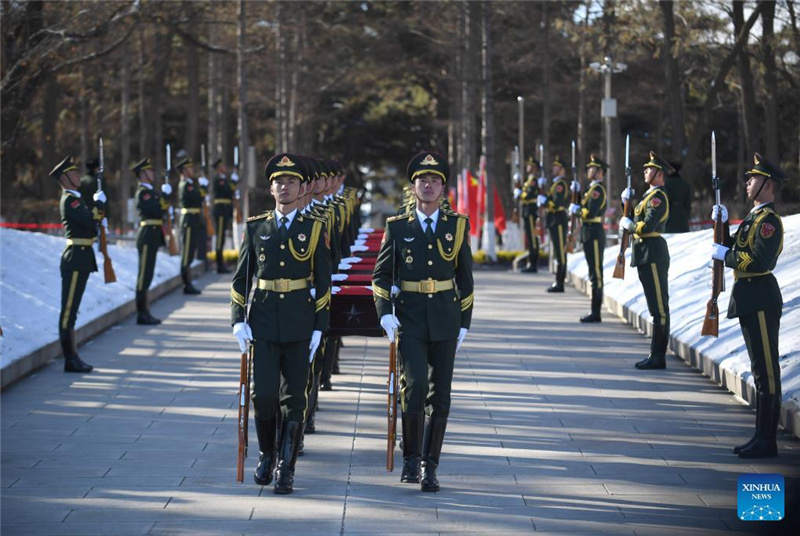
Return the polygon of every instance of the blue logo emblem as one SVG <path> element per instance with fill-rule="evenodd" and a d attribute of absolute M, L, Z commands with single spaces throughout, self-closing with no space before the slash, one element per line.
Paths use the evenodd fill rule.
<path fill-rule="evenodd" d="M 737 504 L 738 516 L 741 521 L 781 521 L 785 515 L 785 504 L 784 493 L 785 489 L 783 476 L 779 474 L 743 474 L 738 479 Z"/>

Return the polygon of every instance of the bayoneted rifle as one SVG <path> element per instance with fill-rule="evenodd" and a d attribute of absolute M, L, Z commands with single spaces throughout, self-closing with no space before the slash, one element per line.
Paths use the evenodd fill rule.
<path fill-rule="evenodd" d="M 237 224 L 241 224 L 243 220 L 242 212 L 240 206 L 240 195 L 237 182 L 235 186 L 234 201 L 233 200 L 234 216 L 234 222 Z M 239 166 L 239 149 L 237 145 L 234 149 L 234 171 L 238 176 Z M 234 232 L 234 237 L 238 236 L 238 233 Z"/>
<path fill-rule="evenodd" d="M 630 196 L 624 204 L 623 211 L 623 216 L 631 218 L 633 206 L 632 205 L 633 190 L 631 188 L 632 178 L 632 174 L 630 166 L 630 134 L 626 138 L 625 161 L 625 165 L 627 181 L 627 189 L 629 190 Z M 620 250 L 618 254 L 613 274 L 613 278 L 624 279 L 625 269 L 625 252 L 628 246 L 630 237 L 630 233 L 628 229 L 623 229 L 622 237 L 620 241 Z"/>
<path fill-rule="evenodd" d="M 206 224 L 207 239 L 210 239 L 215 233 L 214 225 L 210 215 L 208 190 L 207 188 L 204 195 L 203 212 Z M 208 178 L 205 145 L 201 143 L 201 162 L 202 176 L 208 180 Z M 210 181 L 209 186 L 210 188 Z"/>
<path fill-rule="evenodd" d="M 397 365 L 398 361 L 397 350 L 399 339 L 399 327 L 394 332 L 394 338 L 390 341 L 389 362 L 389 371 L 387 385 L 387 440 L 386 467 L 387 471 L 392 472 L 394 468 L 394 450 L 396 442 L 398 377 Z M 394 285 L 395 279 L 394 266 L 396 261 L 395 256 L 396 253 L 394 241 L 392 247 L 392 285 Z M 396 319 L 395 312 L 395 298 L 390 287 L 390 298 L 392 306 L 392 314 Z"/>
<path fill-rule="evenodd" d="M 566 246 L 566 252 L 570 253 L 574 252 L 578 222 L 578 214 L 571 214 Z M 576 165 L 576 145 L 574 139 L 572 142 L 572 160 L 571 165 L 573 182 L 578 180 Z M 571 193 L 571 204 L 580 204 L 580 193 L 573 190 L 570 185 Z"/>
<path fill-rule="evenodd" d="M 164 215 L 163 233 L 167 240 L 168 251 L 170 256 L 177 256 L 179 252 L 176 239 L 172 217 L 169 209 L 171 209 L 171 204 L 170 202 Z M 164 176 L 164 184 L 169 184 L 169 177 L 171 169 L 171 149 L 169 143 L 166 146 L 166 166 Z"/>
<path fill-rule="evenodd" d="M 712 272 L 712 294 L 707 304 L 707 309 L 702 328 L 701 335 L 708 336 L 718 337 L 719 321 L 718 295 L 724 291 L 724 262 L 719 260 L 713 260 Z M 712 169 L 712 186 L 715 192 L 715 199 L 716 205 L 720 206 L 720 188 L 719 179 L 717 175 L 716 156 L 716 143 L 715 134 L 712 130 L 711 141 Z M 724 244 L 726 231 L 721 212 L 717 210 L 717 217 L 714 222 L 713 231 L 713 239 L 716 244 Z"/>
<path fill-rule="evenodd" d="M 545 206 L 540 206 L 538 209 L 538 221 L 537 221 L 540 239 L 540 244 L 544 244 L 545 234 L 545 221 L 546 215 L 545 210 Z M 540 178 L 546 179 L 543 162 L 543 144 L 539 144 L 539 158 Z M 546 190 L 540 187 L 538 190 L 539 194 L 546 195 Z"/>
<path fill-rule="evenodd" d="M 244 477 L 244 464 L 247 457 L 248 447 L 249 406 L 250 402 L 249 389 L 251 379 L 251 368 L 253 347 L 251 343 L 246 351 L 241 353 L 240 360 L 240 374 L 238 394 L 239 411 L 238 414 L 238 444 L 236 474 L 236 479 L 238 483 L 243 483 Z M 246 268 L 245 299 L 245 309 L 244 322 L 247 323 L 249 318 L 247 303 L 249 296 L 251 283 L 248 264 Z"/>
<path fill-rule="evenodd" d="M 107 241 L 107 230 L 105 225 L 102 220 L 99 224 L 99 249 L 104 257 L 104 282 L 107 284 L 116 282 L 116 277 L 112 262 L 108 252 Z M 99 168 L 96 176 L 97 182 L 97 187 L 98 191 L 102 191 L 102 182 L 104 170 L 104 154 L 103 139 L 99 138 Z"/>

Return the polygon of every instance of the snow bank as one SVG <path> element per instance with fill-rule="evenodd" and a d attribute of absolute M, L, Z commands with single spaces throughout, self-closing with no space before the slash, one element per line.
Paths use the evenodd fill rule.
<path fill-rule="evenodd" d="M 726 291 L 719 296 L 719 307 L 722 314 L 719 325 L 719 338 L 703 337 L 700 332 L 711 291 L 711 257 L 712 229 L 682 234 L 664 235 L 668 243 L 671 257 L 669 276 L 671 335 L 680 342 L 705 355 L 725 371 L 743 379 L 752 389 L 753 383 L 749 359 L 737 320 L 724 318 L 727 311 L 733 280 L 732 270 L 726 268 Z M 800 213 L 782 218 L 785 232 L 783 251 L 773 272 L 780 285 L 784 302 L 780 331 L 780 361 L 784 407 L 800 407 Z M 627 252 L 625 280 L 612 279 L 618 247 L 606 248 L 604 267 L 605 296 L 618 302 L 635 314 L 651 319 L 635 269 L 630 267 L 630 247 Z M 568 268 L 572 275 L 588 281 L 588 269 L 582 252 L 568 256 Z"/>
<path fill-rule="evenodd" d="M 60 260 L 65 244 L 63 237 L 31 232 L 0 228 L 0 324 L 4 332 L 0 340 L 0 368 L 4 369 L 13 362 L 48 344 L 58 340 L 58 319 L 60 311 L 61 289 Z M 138 255 L 133 243 L 128 246 L 109 245 L 109 251 L 117 277 L 117 283 L 104 285 L 102 272 L 103 256 L 95 250 L 100 271 L 91 275 L 78 313 L 76 329 L 81 327 L 135 298 L 135 287 L 138 274 Z M 163 250 L 158 252 L 152 288 L 180 273 L 180 256 L 171 257 Z"/>

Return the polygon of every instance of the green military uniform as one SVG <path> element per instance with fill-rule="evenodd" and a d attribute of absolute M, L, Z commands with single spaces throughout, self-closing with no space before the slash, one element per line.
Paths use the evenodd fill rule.
<path fill-rule="evenodd" d="M 669 199 L 670 209 L 669 217 L 666 223 L 665 233 L 681 233 L 690 231 L 689 220 L 691 213 L 691 188 L 687 181 L 683 179 L 677 170 L 666 178 L 664 187 Z"/>
<path fill-rule="evenodd" d="M 522 187 L 520 195 L 520 199 L 522 206 L 522 214 L 528 251 L 528 268 L 524 271 L 538 272 L 539 248 L 539 236 L 537 228 L 538 210 L 537 200 L 540 192 L 538 184 L 538 179 L 531 173 Z M 534 164 L 532 158 L 528 164 Z"/>
<path fill-rule="evenodd" d="M 775 210 L 774 202 L 759 205 L 750 211 L 732 237 L 726 232 L 726 246 L 730 247 L 724 258 L 725 265 L 734 270 L 735 280 L 729 303 L 728 318 L 738 318 L 749 356 L 757 394 L 757 416 L 756 433 L 753 439 L 735 450 L 744 459 L 777 456 L 776 431 L 780 416 L 782 393 L 778 344 L 783 302 L 780 287 L 772 272 L 783 249 L 784 232 L 781 217 Z M 748 172 L 748 176 L 765 177 L 778 183 L 788 180 L 781 170 L 756 153 L 754 167 Z"/>
<path fill-rule="evenodd" d="M 233 210 L 233 203 L 237 185 L 224 174 L 220 173 L 213 178 L 213 211 L 212 215 L 215 223 L 215 232 L 216 238 L 215 247 L 218 273 L 227 273 L 223 260 L 223 250 L 226 233 L 232 230 Z M 213 164 L 215 169 L 223 162 L 220 158 Z"/>
<path fill-rule="evenodd" d="M 163 212 L 168 209 L 168 203 L 151 184 L 141 182 L 136 193 L 136 207 L 139 214 L 140 223 L 136 235 L 136 243 L 138 254 L 138 267 L 136 289 L 137 324 L 150 325 L 156 325 L 162 322 L 150 314 L 148 304 L 147 293 L 153 278 L 158 249 L 166 244 L 163 229 Z M 153 168 L 148 157 L 131 166 L 131 171 L 138 176 L 141 172 Z"/>
<path fill-rule="evenodd" d="M 604 252 L 606 237 L 603 221 L 607 206 L 607 193 L 602 181 L 592 181 L 583 196 L 580 205 L 581 228 L 580 237 L 589 272 L 589 279 L 592 285 L 591 308 L 591 314 L 581 318 L 581 322 L 599 322 L 601 318 L 601 310 L 603 298 L 603 274 Z M 608 167 L 606 163 L 592 154 L 587 168 L 596 167 L 605 171 Z"/>
<path fill-rule="evenodd" d="M 556 282 L 547 290 L 551 292 L 563 292 L 566 273 L 566 241 L 568 221 L 567 208 L 570 198 L 569 186 L 563 175 L 554 178 L 550 189 L 546 195 L 546 223 L 550 236 L 550 253 L 556 264 Z M 557 155 L 552 165 L 564 166 Z"/>
<path fill-rule="evenodd" d="M 653 319 L 653 330 L 649 357 L 635 364 L 637 368 L 665 368 L 665 360 L 670 330 L 668 275 L 670 257 L 666 240 L 662 237 L 669 214 L 669 200 L 663 186 L 655 186 L 647 190 L 634 210 L 633 226 L 630 230 L 634 237 L 631 255 L 631 266 L 637 268 L 639 279 L 643 287 L 649 311 Z M 651 167 L 663 171 L 666 176 L 671 166 L 651 151 L 650 160 L 644 167 Z"/>
<path fill-rule="evenodd" d="M 201 216 L 202 224 L 197 230 L 197 245 L 196 258 L 204 263 L 207 272 L 209 269 L 208 253 L 209 243 L 209 227 L 213 230 L 213 226 L 208 225 L 208 220 L 210 217 L 208 203 L 209 197 L 208 197 L 210 182 L 205 185 L 201 184 L 201 178 L 208 180 L 205 176 L 203 171 L 203 176 L 198 178 L 195 182 L 200 192 L 201 198 Z"/>
<path fill-rule="evenodd" d="M 181 275 L 184 285 L 184 294 L 200 294 L 201 291 L 194 287 L 191 280 L 190 266 L 196 255 L 200 242 L 203 238 L 205 225 L 202 216 L 203 194 L 200 188 L 192 178 L 182 177 L 179 186 L 179 198 L 181 217 L 180 223 L 182 235 Z M 180 173 L 186 165 L 192 165 L 191 159 L 187 157 L 179 161 L 175 166 Z"/>
<path fill-rule="evenodd" d="M 90 372 L 94 367 L 83 362 L 78 355 L 74 332 L 77 315 L 90 273 L 98 271 L 93 244 L 96 239 L 98 226 L 103 217 L 104 203 L 100 201 L 93 202 L 93 209 L 89 209 L 80 193 L 72 190 L 63 190 L 59 205 L 59 209 L 67 243 L 61 257 L 60 268 L 62 284 L 61 307 L 59 318 L 59 337 L 65 360 L 65 372 Z M 68 172 L 77 169 L 70 155 L 62 161 L 50 172 L 50 176 L 57 179 Z"/>
<path fill-rule="evenodd" d="M 93 196 L 97 190 L 97 172 L 99 168 L 99 160 L 93 158 L 85 161 L 86 172 L 87 173 L 80 178 L 80 186 L 78 190 L 87 207 L 91 211 L 94 207 Z M 106 205 L 104 213 L 106 219 L 108 216 L 108 208 Z"/>
<path fill-rule="evenodd" d="M 391 294 L 392 286 L 397 285 L 401 291 L 394 301 L 401 331 L 398 353 L 402 362 L 401 395 L 404 468 L 401 480 L 411 482 L 421 479 L 423 492 L 439 489 L 436 474 L 451 402 L 451 387 L 457 342 L 461 329 L 469 329 L 473 310 L 472 254 L 469 242 L 469 221 L 466 216 L 440 209 L 430 217 L 420 221 L 416 208 L 410 212 L 387 220 L 384 237 L 373 274 L 373 291 L 379 318 L 393 313 Z M 417 176 L 433 173 L 446 180 L 448 173 L 447 160 L 435 153 L 427 152 L 416 155 L 409 164 L 408 175 L 412 183 Z M 422 477 L 418 476 L 422 461 Z"/>
<path fill-rule="evenodd" d="M 295 210 L 287 216 L 271 211 L 247 220 L 231 290 L 232 324 L 248 322 L 253 332 L 253 380 L 251 394 L 261 457 L 256 472 L 256 482 L 264 486 L 272 480 L 271 469 L 275 464 L 275 436 L 278 414 L 282 413 L 281 444 L 279 451 L 277 493 L 291 492 L 295 464 L 307 408 L 307 388 L 309 373 L 309 344 L 313 331 L 326 331 L 329 322 L 331 269 L 328 239 L 324 223 L 301 215 Z M 270 181 L 281 175 L 292 175 L 303 179 L 305 172 L 296 156 L 284 153 L 274 156 L 266 166 L 266 176 Z M 252 276 L 257 278 L 248 319 L 244 314 Z"/>

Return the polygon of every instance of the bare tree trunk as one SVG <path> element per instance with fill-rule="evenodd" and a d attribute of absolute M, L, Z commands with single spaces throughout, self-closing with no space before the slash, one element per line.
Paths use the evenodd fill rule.
<path fill-rule="evenodd" d="M 591 4 L 591 0 L 587 0 L 584 5 L 586 12 L 582 26 L 580 52 L 579 100 L 578 105 L 577 144 L 577 156 L 578 162 L 588 162 L 586 143 L 585 122 L 585 104 L 587 65 L 587 49 L 589 18 Z"/>
<path fill-rule="evenodd" d="M 551 100 L 550 95 L 551 69 L 549 49 L 549 36 L 550 24 L 548 14 L 548 2 L 542 2 L 542 19 L 540 33 L 542 40 L 542 102 L 543 106 L 542 115 L 542 137 L 544 167 L 547 171 L 551 160 L 550 133 L 550 108 Z"/>
<path fill-rule="evenodd" d="M 150 148 L 148 152 L 155 155 L 154 161 L 156 169 L 163 169 L 165 164 L 165 154 L 161 147 L 164 140 L 163 131 L 163 104 L 166 80 L 172 48 L 172 30 L 165 33 L 156 34 L 156 43 L 155 50 L 159 52 L 154 56 L 154 77 L 152 85 L 152 95 L 150 101 L 150 117 L 153 127 L 153 139 L 151 143 L 155 146 Z"/>
<path fill-rule="evenodd" d="M 461 68 L 461 141 L 460 145 L 461 151 L 460 169 L 468 171 L 471 167 L 471 160 L 470 125 L 471 121 L 470 92 L 470 77 L 471 55 L 472 48 L 471 43 L 471 26 L 470 22 L 471 14 L 471 6 L 470 2 L 465 0 L 461 4 L 463 29 L 462 35 L 463 49 L 464 54 Z"/>
<path fill-rule="evenodd" d="M 751 155 L 750 149 L 747 145 L 746 122 L 746 114 L 744 100 L 743 91 L 739 91 L 739 105 L 737 111 L 737 169 L 736 176 L 740 177 L 744 176 L 746 163 L 749 155 Z M 745 181 L 737 180 L 735 188 L 735 196 L 737 208 L 744 208 L 746 201 Z"/>
<path fill-rule="evenodd" d="M 494 261 L 498 260 L 495 249 L 494 205 L 495 174 L 496 168 L 494 149 L 494 128 L 493 105 L 491 50 L 491 3 L 485 0 L 479 4 L 481 8 L 481 112 L 482 116 L 481 137 L 481 151 L 485 158 L 485 183 L 486 209 L 482 243 L 488 257 Z"/>
<path fill-rule="evenodd" d="M 745 45 L 738 56 L 738 64 L 742 89 L 741 96 L 743 111 L 741 118 L 743 125 L 743 139 L 744 143 L 743 150 L 746 155 L 751 155 L 759 149 L 759 137 L 758 114 L 752 72 L 750 66 L 748 53 Z M 735 34 L 738 35 L 744 25 L 744 2 L 740 0 L 734 0 L 732 14 Z"/>
<path fill-rule="evenodd" d="M 780 161 L 780 150 L 778 136 L 777 101 L 778 92 L 775 56 L 775 44 L 774 29 L 775 7 L 776 2 L 772 0 L 761 0 L 760 4 L 765 5 L 762 14 L 762 47 L 763 55 L 765 96 L 764 100 L 765 112 L 765 146 L 766 158 L 776 164 Z"/>
<path fill-rule="evenodd" d="M 196 158 L 198 152 L 198 133 L 200 105 L 199 106 L 200 64 L 199 53 L 196 46 L 191 43 L 184 41 L 187 51 L 187 107 L 185 145 L 186 150 L 191 157 Z"/>
<path fill-rule="evenodd" d="M 240 0 L 238 14 L 237 65 L 237 82 L 239 95 L 239 113 L 238 118 L 240 166 L 242 170 L 240 184 L 242 188 L 243 208 L 243 214 L 246 219 L 249 214 L 249 177 L 251 170 L 246 168 L 248 150 L 250 146 L 247 117 L 247 91 L 245 61 L 246 16 L 245 5 L 245 0 Z"/>
<path fill-rule="evenodd" d="M 120 204 L 119 210 L 111 213 L 121 215 L 121 224 L 123 229 L 128 229 L 128 205 L 127 201 L 131 194 L 130 172 L 128 171 L 130 159 L 130 120 L 129 116 L 130 96 L 130 63 L 124 60 L 128 57 L 128 46 L 124 44 L 121 52 L 123 59 L 120 66 L 121 90 L 120 119 L 120 152 L 121 156 L 119 172 L 120 178 L 120 190 L 117 197 Z"/>
<path fill-rule="evenodd" d="M 41 134 L 42 160 L 44 164 L 44 168 L 48 170 L 55 166 L 58 158 L 55 151 L 57 144 L 57 131 L 56 127 L 58 118 L 59 106 L 58 98 L 59 94 L 59 86 L 55 76 L 49 76 L 44 87 L 44 93 Z M 38 180 L 33 181 L 33 189 L 38 195 L 40 199 L 45 199 L 45 189 L 46 181 Z"/>
<path fill-rule="evenodd" d="M 209 160 L 213 163 L 216 159 L 221 154 L 221 150 L 218 137 L 218 124 L 219 116 L 218 111 L 219 89 L 219 61 L 216 54 L 209 52 L 208 57 L 208 133 L 207 141 Z M 215 33 L 214 30 L 214 25 L 209 25 L 209 42 L 214 42 Z"/>
<path fill-rule="evenodd" d="M 666 94 L 669 106 L 673 152 L 673 157 L 681 157 L 686 147 L 686 139 L 684 113 L 682 95 L 682 87 L 679 69 L 675 52 L 675 28 L 673 8 L 675 2 L 668 0 L 660 0 L 659 4 L 664 18 L 664 29 L 663 58 L 666 77 Z"/>
<path fill-rule="evenodd" d="M 297 105 L 298 83 L 299 69 L 302 58 L 302 52 L 300 49 L 300 32 L 295 28 L 292 40 L 292 46 L 289 63 L 291 72 L 289 89 L 287 126 L 288 136 L 288 145 L 293 151 L 297 151 L 296 129 L 297 127 Z"/>
<path fill-rule="evenodd" d="M 224 83 L 220 85 L 220 97 L 218 102 L 219 130 L 218 138 L 222 153 L 225 159 L 231 159 L 233 155 L 233 149 L 234 143 L 231 142 L 232 125 L 231 114 L 231 110 L 232 106 L 231 101 L 229 85 Z M 240 160 L 244 158 L 240 152 Z M 240 177 L 244 178 L 240 172 Z"/>
<path fill-rule="evenodd" d="M 147 125 L 145 103 L 145 60 L 146 56 L 145 49 L 145 38 L 143 25 L 139 25 L 139 61 L 138 84 L 138 104 L 139 126 L 139 155 L 143 157 L 147 155 L 150 151 L 150 141 L 149 130 Z"/>
<path fill-rule="evenodd" d="M 80 132 L 80 167 L 85 170 L 85 164 L 89 156 L 90 147 L 89 125 L 90 121 L 89 116 L 90 111 L 89 109 L 88 82 L 85 65 L 80 68 L 81 78 L 81 82 L 79 102 L 81 131 Z"/>

